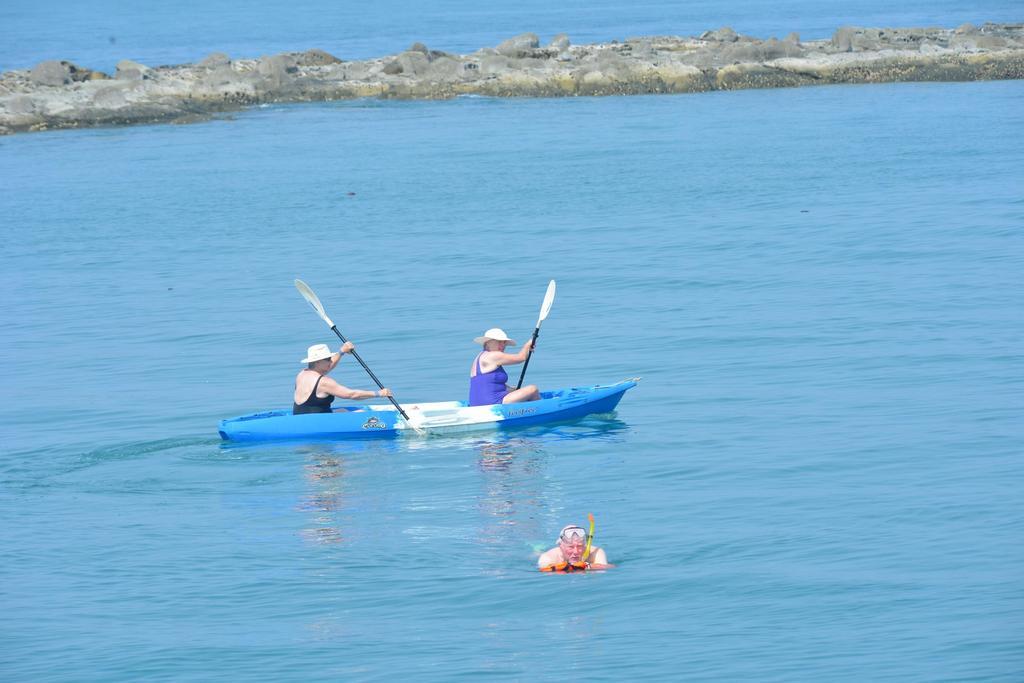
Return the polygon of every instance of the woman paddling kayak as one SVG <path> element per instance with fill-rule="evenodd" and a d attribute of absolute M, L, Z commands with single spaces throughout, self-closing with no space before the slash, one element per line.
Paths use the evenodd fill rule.
<path fill-rule="evenodd" d="M 384 388 L 378 391 L 351 389 L 340 384 L 326 375 L 338 364 L 342 356 L 353 351 L 356 346 L 347 340 L 337 352 L 332 352 L 326 344 L 316 344 L 308 348 L 307 355 L 301 362 L 307 363 L 307 368 L 298 373 L 295 380 L 293 414 L 331 413 L 331 405 L 335 398 L 358 400 L 380 397 L 388 397 L 392 395 L 390 389 Z"/>
<path fill-rule="evenodd" d="M 508 377 L 503 366 L 522 363 L 527 360 L 532 344 L 532 340 L 525 343 L 521 351 L 516 354 L 505 353 L 505 347 L 517 345 L 501 328 L 490 328 L 482 336 L 474 338 L 474 343 L 483 345 L 483 351 L 477 355 L 471 368 L 470 379 L 469 406 L 474 406 L 513 403 L 538 400 L 540 396 L 537 386 L 532 384 L 516 389 L 506 384 Z"/>

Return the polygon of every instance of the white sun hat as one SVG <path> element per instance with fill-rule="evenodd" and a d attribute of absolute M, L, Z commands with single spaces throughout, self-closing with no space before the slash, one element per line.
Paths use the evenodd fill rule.
<path fill-rule="evenodd" d="M 515 341 L 508 337 L 502 329 L 498 328 L 490 328 L 483 335 L 475 338 L 473 343 L 481 344 L 485 344 L 487 340 L 505 341 L 514 346 L 518 344 Z"/>
<path fill-rule="evenodd" d="M 306 358 L 302 359 L 301 363 L 309 363 L 329 358 L 334 354 L 327 344 L 317 344 L 308 347 Z"/>

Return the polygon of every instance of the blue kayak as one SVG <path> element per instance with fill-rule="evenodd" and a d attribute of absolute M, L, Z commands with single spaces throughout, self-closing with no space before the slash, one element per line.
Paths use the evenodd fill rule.
<path fill-rule="evenodd" d="M 411 419 L 407 423 L 390 403 L 379 405 L 343 405 L 329 413 L 293 415 L 290 409 L 268 411 L 222 420 L 219 427 L 220 436 L 226 440 L 244 442 L 278 440 L 314 439 L 390 438 L 405 435 L 463 432 L 484 429 L 500 429 L 568 420 L 614 410 L 625 392 L 638 384 L 636 378 L 612 384 L 583 387 L 573 387 L 543 392 L 538 401 L 470 407 L 463 401 L 410 404 L 401 405 Z"/>

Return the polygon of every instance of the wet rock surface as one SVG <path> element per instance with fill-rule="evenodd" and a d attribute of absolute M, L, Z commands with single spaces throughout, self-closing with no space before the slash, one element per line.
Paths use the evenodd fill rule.
<path fill-rule="evenodd" d="M 345 61 L 320 49 L 238 60 L 216 52 L 194 65 L 150 66 L 127 60 L 118 63 L 114 77 L 64 61 L 46 61 L 31 69 L 0 74 L 0 134 L 88 126 L 191 121 L 261 103 L 319 101 L 366 97 L 442 99 L 463 95 L 506 97 L 548 97 L 700 92 L 727 89 L 791 87 L 820 84 L 1024 79 L 1024 24 L 966 24 L 955 29 L 840 27 L 830 39 L 802 42 L 796 34 L 764 40 L 741 35 L 726 26 L 695 37 L 644 36 L 604 44 L 576 45 L 563 33 L 543 47 L 534 33 L 525 33 L 467 55 L 450 54 L 416 43 L 400 54 L 364 61 Z"/>

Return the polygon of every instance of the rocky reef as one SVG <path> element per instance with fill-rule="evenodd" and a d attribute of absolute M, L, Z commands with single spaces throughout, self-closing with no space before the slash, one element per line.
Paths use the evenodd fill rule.
<path fill-rule="evenodd" d="M 30 70 L 0 73 L 0 134 L 63 128 L 191 121 L 257 104 L 367 98 L 443 99 L 464 95 L 503 97 L 543 97 L 673 93 L 828 84 L 916 81 L 968 81 L 1024 78 L 1024 24 L 965 25 L 955 29 L 929 28 L 839 28 L 830 40 L 802 41 L 797 34 L 762 41 L 724 28 L 693 37 L 651 36 L 601 44 L 573 45 L 564 33 L 542 47 L 536 35 L 528 33 L 464 56 L 430 49 L 418 42 L 400 54 L 363 61 L 345 61 L 320 50 L 235 60 L 216 52 L 196 64 L 150 67 L 125 59 L 112 76 L 64 61 L 42 62 Z"/>

